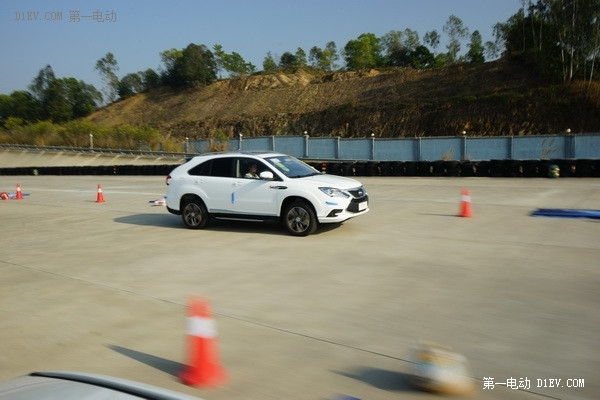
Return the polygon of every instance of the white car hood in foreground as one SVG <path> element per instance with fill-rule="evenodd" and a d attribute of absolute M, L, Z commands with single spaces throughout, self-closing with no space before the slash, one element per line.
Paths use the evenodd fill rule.
<path fill-rule="evenodd" d="M 145 399 L 178 400 L 202 400 L 196 397 L 133 381 L 101 375 L 66 371 L 51 371 L 47 372 L 36 372 L 15 378 L 8 381 L 0 382 L 0 400 L 122 400 Z"/>

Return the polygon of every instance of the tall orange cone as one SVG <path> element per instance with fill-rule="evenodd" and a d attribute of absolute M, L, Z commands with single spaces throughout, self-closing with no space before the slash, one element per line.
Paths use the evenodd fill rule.
<path fill-rule="evenodd" d="M 21 189 L 20 184 L 17 183 L 16 188 L 16 199 L 19 200 L 23 199 L 23 197 Z"/>
<path fill-rule="evenodd" d="M 460 206 L 459 217 L 472 217 L 471 208 L 471 198 L 470 193 L 468 189 L 462 189 L 461 192 L 461 201 Z"/>
<path fill-rule="evenodd" d="M 179 376 L 184 384 L 196 386 L 216 386 L 225 381 L 226 377 L 225 371 L 219 363 L 217 345 L 217 331 L 215 322 L 211 315 L 210 306 L 208 302 L 200 298 L 191 298 L 189 306 L 189 315 L 187 319 L 188 351 L 188 365 L 180 372 Z"/>
<path fill-rule="evenodd" d="M 98 184 L 97 191 L 97 199 L 96 201 L 97 203 L 101 203 L 105 202 L 103 195 L 102 188 L 100 184 Z"/>

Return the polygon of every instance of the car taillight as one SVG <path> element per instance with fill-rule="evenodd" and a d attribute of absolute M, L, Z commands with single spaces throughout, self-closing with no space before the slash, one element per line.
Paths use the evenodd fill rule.
<path fill-rule="evenodd" d="M 168 174 L 165 181 L 166 185 L 169 185 L 170 179 L 171 181 L 171 176 L 169 175 Z"/>

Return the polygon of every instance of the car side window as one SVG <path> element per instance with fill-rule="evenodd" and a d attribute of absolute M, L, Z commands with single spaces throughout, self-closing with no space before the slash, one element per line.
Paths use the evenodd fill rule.
<path fill-rule="evenodd" d="M 233 158 L 229 157 L 222 158 L 217 158 L 207 161 L 196 166 L 188 171 L 188 174 L 198 176 L 230 177 L 234 177 L 233 170 Z"/>
<path fill-rule="evenodd" d="M 258 179 L 261 172 L 265 171 L 269 171 L 273 172 L 271 167 L 263 162 L 256 159 L 240 157 L 237 162 L 239 171 L 237 176 L 247 179 Z M 275 174 L 274 180 L 282 180 Z M 255 170 L 251 167 L 254 165 L 257 166 Z"/>
<path fill-rule="evenodd" d="M 220 177 L 235 177 L 233 170 L 233 164 L 234 158 L 228 157 L 223 158 L 217 158 L 212 160 L 211 176 Z"/>
<path fill-rule="evenodd" d="M 210 176 L 210 172 L 212 161 L 213 160 L 208 160 L 190 169 L 188 172 L 189 175 L 198 176 Z"/>
<path fill-rule="evenodd" d="M 264 165 L 258 161 L 254 159 L 248 158 L 242 158 L 237 159 L 238 169 L 239 171 L 237 176 L 249 179 L 258 179 L 258 173 L 262 170 L 264 170 Z M 257 167 L 254 169 L 251 167 L 253 166 Z"/>

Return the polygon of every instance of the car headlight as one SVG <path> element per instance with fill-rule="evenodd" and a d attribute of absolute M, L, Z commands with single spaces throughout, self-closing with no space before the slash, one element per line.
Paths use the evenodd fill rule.
<path fill-rule="evenodd" d="M 320 190 L 327 195 L 331 197 L 343 197 L 347 198 L 351 196 L 347 193 L 339 189 L 331 187 L 319 187 Z"/>

